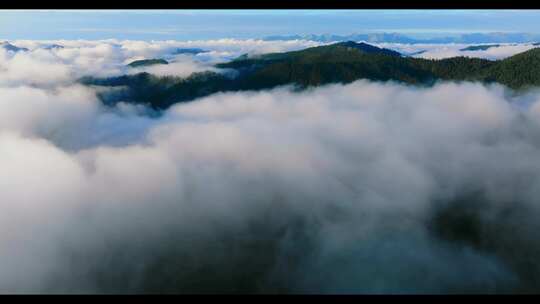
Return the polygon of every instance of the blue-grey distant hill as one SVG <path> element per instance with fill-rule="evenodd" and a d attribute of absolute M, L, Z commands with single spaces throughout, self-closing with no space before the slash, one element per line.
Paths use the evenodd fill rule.
<path fill-rule="evenodd" d="M 154 65 L 165 65 L 169 63 L 166 60 L 162 59 L 144 59 L 142 60 L 137 60 L 132 62 L 128 64 L 128 66 L 134 68 L 138 67 L 142 67 Z"/>
<path fill-rule="evenodd" d="M 420 51 L 411 52 L 413 53 L 403 54 L 409 56 L 414 56 L 422 54 L 428 51 L 426 50 L 418 50 Z"/>
<path fill-rule="evenodd" d="M 18 47 L 6 41 L 2 42 L 0 42 L 0 47 L 8 51 L 16 52 L 23 51 L 30 51 L 26 48 L 22 47 Z"/>
<path fill-rule="evenodd" d="M 488 45 L 474 45 L 470 46 L 460 49 L 460 51 L 476 51 L 487 50 L 487 49 L 500 47 L 500 44 L 492 44 Z"/>
<path fill-rule="evenodd" d="M 182 54 L 195 55 L 201 53 L 206 53 L 210 51 L 198 48 L 178 48 L 172 53 L 175 54 Z"/>
<path fill-rule="evenodd" d="M 56 49 L 63 49 L 64 47 L 64 46 L 57 44 L 50 44 L 52 45 L 47 45 L 41 48 L 49 50 Z"/>

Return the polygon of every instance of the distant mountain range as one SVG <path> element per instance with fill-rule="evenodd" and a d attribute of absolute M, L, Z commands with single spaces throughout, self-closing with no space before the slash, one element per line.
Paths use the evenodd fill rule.
<path fill-rule="evenodd" d="M 487 50 L 487 49 L 500 47 L 500 45 L 498 44 L 493 44 L 491 45 L 474 45 L 470 46 L 460 49 L 460 51 L 474 51 Z"/>
<path fill-rule="evenodd" d="M 64 47 L 64 46 L 57 44 L 50 44 L 52 45 L 47 45 L 41 48 L 49 50 L 54 49 L 63 49 Z"/>
<path fill-rule="evenodd" d="M 28 48 L 18 47 L 6 41 L 3 42 L 0 42 L 0 48 L 2 48 L 8 51 L 16 52 L 23 51 L 28 51 Z"/>
<path fill-rule="evenodd" d="M 290 52 L 265 54 L 256 56 L 242 56 L 226 63 L 217 64 L 216 67 L 235 70 L 237 77 L 230 77 L 219 73 L 211 72 L 195 73 L 186 78 L 174 77 L 160 77 L 145 73 L 108 78 L 86 77 L 80 80 L 83 84 L 110 87 L 125 87 L 124 91 L 110 95 L 103 93 L 99 96 L 105 104 L 113 104 L 119 101 L 126 101 L 148 105 L 155 109 L 165 109 L 178 102 L 185 102 L 217 92 L 269 89 L 281 85 L 293 85 L 300 89 L 333 83 L 349 83 L 359 79 L 367 79 L 375 81 L 392 81 L 421 86 L 430 86 L 440 80 L 459 81 L 474 81 L 488 83 L 496 82 L 517 90 L 540 86 L 540 48 L 535 48 L 502 60 L 494 61 L 479 58 L 457 57 L 438 60 L 408 57 L 397 52 L 363 43 L 348 41 Z"/>
<path fill-rule="evenodd" d="M 29 49 L 28 48 L 20 47 L 16 46 L 7 41 L 3 41 L 5 42 L 0 42 L 0 48 L 2 48 L 8 51 L 16 52 L 23 51 L 29 51 Z M 40 47 L 43 49 L 49 50 L 56 49 L 62 49 L 65 47 L 64 46 L 57 44 L 49 44 L 51 45 L 47 45 Z"/>
<path fill-rule="evenodd" d="M 428 51 L 426 50 L 418 50 L 420 51 L 416 51 L 411 53 L 405 54 L 408 56 L 413 56 L 422 54 Z"/>
<path fill-rule="evenodd" d="M 178 48 L 172 53 L 175 54 L 182 54 L 195 55 L 201 53 L 205 53 L 209 52 L 208 50 L 204 50 L 199 48 Z"/>
<path fill-rule="evenodd" d="M 505 33 L 495 32 L 493 33 L 475 33 L 463 34 L 454 36 L 424 39 L 413 38 L 403 34 L 393 33 L 371 33 L 361 34 L 339 35 L 326 34 L 320 35 L 311 34 L 307 35 L 301 35 L 269 36 L 263 38 L 263 40 L 271 41 L 282 40 L 308 40 L 320 42 L 360 41 L 375 43 L 395 43 L 412 44 L 425 43 L 438 44 L 453 43 L 468 44 L 491 43 L 528 43 L 540 41 L 540 35 L 527 33 Z"/>

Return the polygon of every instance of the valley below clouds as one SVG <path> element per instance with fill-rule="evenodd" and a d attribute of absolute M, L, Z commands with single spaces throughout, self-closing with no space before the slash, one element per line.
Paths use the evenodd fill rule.
<path fill-rule="evenodd" d="M 498 84 L 442 81 L 428 88 L 391 82 L 356 81 L 349 84 L 331 84 L 299 91 L 288 85 L 268 90 L 217 93 L 173 106 L 155 116 L 155 110 L 125 102 L 106 107 L 96 95 L 97 88 L 76 82 L 81 76 L 117 76 L 145 71 L 153 75 L 186 77 L 198 71 L 223 71 L 212 65 L 248 54 L 292 51 L 323 44 L 306 40 L 276 41 L 222 39 L 203 41 L 21 41 L 9 42 L 30 51 L 0 51 L 0 279 L 1 293 L 537 293 L 540 282 L 540 203 L 540 92 L 534 89 L 518 93 Z M 530 44 L 497 47 L 478 51 L 461 51 L 463 45 L 379 45 L 383 47 L 411 53 L 427 49 L 419 57 L 440 58 L 463 55 L 491 59 L 504 58 L 534 47 Z M 151 58 L 166 58 L 169 65 L 129 68 L 128 62 Z M 173 54 L 177 48 L 200 48 L 206 51 L 195 55 Z M 42 49 L 53 42 L 64 48 Z"/>

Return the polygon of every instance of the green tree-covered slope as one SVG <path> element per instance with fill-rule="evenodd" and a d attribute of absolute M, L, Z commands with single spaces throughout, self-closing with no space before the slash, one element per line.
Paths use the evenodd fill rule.
<path fill-rule="evenodd" d="M 166 60 L 162 59 L 145 59 L 143 60 L 137 60 L 132 62 L 128 64 L 128 66 L 133 68 L 137 67 L 141 67 L 159 64 L 168 64 L 168 62 Z"/>
<path fill-rule="evenodd" d="M 87 77 L 81 81 L 90 85 L 113 86 L 125 86 L 128 93 L 122 96 L 125 101 L 147 104 L 157 109 L 165 109 L 175 103 L 187 101 L 220 91 L 259 90 L 290 84 L 302 88 L 333 83 L 349 83 L 359 79 L 367 79 L 377 81 L 393 81 L 416 85 L 431 85 L 438 80 L 496 82 L 517 90 L 540 85 L 540 48 L 536 48 L 499 61 L 464 57 L 457 57 L 439 60 L 405 57 L 394 51 L 373 46 L 363 43 L 343 42 L 330 45 L 320 46 L 292 52 L 267 54 L 255 56 L 244 55 L 232 61 L 215 65 L 219 68 L 236 70 L 238 75 L 233 78 L 215 72 L 196 73 L 187 78 L 171 77 L 159 77 L 144 73 L 142 74 L 102 79 Z M 108 100 L 105 94 L 102 99 L 114 104 L 114 100 Z"/>

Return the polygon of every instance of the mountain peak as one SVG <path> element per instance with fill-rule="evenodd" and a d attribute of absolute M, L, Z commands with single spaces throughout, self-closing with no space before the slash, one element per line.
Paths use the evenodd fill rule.
<path fill-rule="evenodd" d="M 3 48 L 8 51 L 18 52 L 19 51 L 29 51 L 27 50 L 29 49 L 25 48 L 18 47 L 12 44 L 7 41 L 2 41 L 4 42 L 0 42 L 0 47 Z"/>
<path fill-rule="evenodd" d="M 25 48 L 18 47 L 12 44 L 7 41 L 2 41 L 4 42 L 0 42 L 0 47 L 3 48 L 8 51 L 18 52 L 19 51 L 29 51 L 27 50 L 29 49 Z"/>
<path fill-rule="evenodd" d="M 348 40 L 350 41 L 341 42 L 334 44 L 336 46 L 340 46 L 344 47 L 357 49 L 362 51 L 366 53 L 378 53 L 393 56 L 401 56 L 401 53 L 400 53 L 396 51 L 384 48 L 380 48 L 363 42 L 356 43 L 358 42 Z"/>
<path fill-rule="evenodd" d="M 137 60 L 132 62 L 128 64 L 128 66 L 134 68 L 139 67 L 143 67 L 153 65 L 164 64 L 168 64 L 168 61 L 167 61 L 163 59 L 145 59 L 141 60 Z"/>
<path fill-rule="evenodd" d="M 64 46 L 57 44 L 50 44 L 52 45 L 47 45 L 42 48 L 45 49 L 50 50 L 55 49 L 63 49 L 64 47 Z"/>
<path fill-rule="evenodd" d="M 183 54 L 196 55 L 200 53 L 207 53 L 210 51 L 198 48 L 178 48 L 172 53 L 175 54 Z"/>

